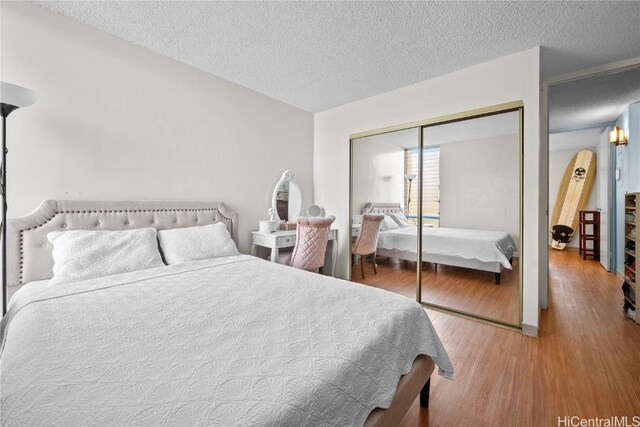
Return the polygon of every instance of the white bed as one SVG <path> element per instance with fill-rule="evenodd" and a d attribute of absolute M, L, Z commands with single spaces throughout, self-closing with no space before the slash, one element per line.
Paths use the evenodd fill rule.
<path fill-rule="evenodd" d="M 13 260 L 13 296 L 8 312 L 1 322 L 0 384 L 2 425 L 327 425 L 389 425 L 399 421 L 427 381 L 435 363 L 446 378 L 454 375 L 449 359 L 424 310 L 414 301 L 385 291 L 295 269 L 244 255 L 230 256 L 149 269 L 56 286 L 47 284 L 52 263 L 44 237 L 49 230 L 88 228 L 88 224 L 116 229 L 154 226 L 164 228 L 224 221 L 234 237 L 237 232 L 237 216 L 226 212 L 220 203 L 203 203 L 206 207 L 183 202 L 47 202 L 33 215 L 11 222 L 13 245 L 20 247 L 20 257 Z"/>
<path fill-rule="evenodd" d="M 479 230 L 424 227 L 422 231 L 423 241 L 422 261 L 432 263 L 486 271 L 494 273 L 496 285 L 500 283 L 500 275 L 503 269 L 512 269 L 511 261 L 517 250 L 516 244 L 511 236 L 507 232 L 488 230 Z M 417 261 L 417 227 L 401 227 L 399 228 L 380 232 L 378 242 L 377 255 L 413 261 Z M 396 214 L 402 214 L 402 209 L 398 203 L 367 203 L 361 213 Z"/>

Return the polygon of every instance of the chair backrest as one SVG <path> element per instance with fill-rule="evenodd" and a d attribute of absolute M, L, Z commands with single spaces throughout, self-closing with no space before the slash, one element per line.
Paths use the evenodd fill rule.
<path fill-rule="evenodd" d="M 298 217 L 297 222 L 297 237 L 291 260 L 291 266 L 309 271 L 314 271 L 324 265 L 326 249 L 330 231 L 330 227 L 335 219 L 334 215 L 324 218 Z"/>
<path fill-rule="evenodd" d="M 357 255 L 368 255 L 376 252 L 378 236 L 379 236 L 381 222 L 383 221 L 385 215 L 379 214 L 364 214 L 362 217 L 362 221 L 359 235 L 353 249 L 353 253 Z"/>

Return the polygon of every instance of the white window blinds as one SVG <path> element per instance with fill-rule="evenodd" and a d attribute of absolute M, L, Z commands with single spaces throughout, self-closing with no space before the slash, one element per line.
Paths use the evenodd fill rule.
<path fill-rule="evenodd" d="M 423 149 L 423 217 L 430 219 L 439 219 L 439 167 L 440 151 L 439 147 L 429 147 Z M 405 214 L 410 217 L 417 217 L 418 211 L 418 158 L 419 148 L 405 150 L 405 174 L 413 174 L 416 178 L 410 183 L 405 178 Z M 409 187 L 412 188 L 409 194 Z"/>

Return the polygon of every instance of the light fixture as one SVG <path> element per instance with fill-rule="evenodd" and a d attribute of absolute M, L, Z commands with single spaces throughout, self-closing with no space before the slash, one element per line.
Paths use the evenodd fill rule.
<path fill-rule="evenodd" d="M 613 130 L 609 132 L 609 137 L 610 143 L 617 146 L 622 145 L 627 145 L 628 143 L 628 139 L 623 130 L 618 126 L 614 126 Z"/>
<path fill-rule="evenodd" d="M 7 284 L 7 224 L 6 217 L 8 204 L 7 206 L 6 190 L 7 186 L 6 175 L 7 171 L 6 162 L 6 156 L 8 151 L 6 145 L 6 118 L 14 111 L 19 108 L 23 108 L 33 104 L 36 100 L 35 92 L 20 86 L 15 85 L 5 82 L 0 82 L 0 114 L 2 118 L 2 138 L 0 176 L 0 196 L 2 197 L 1 222 L 1 233 L 0 235 L 2 247 L 2 294 L 3 316 L 7 310 L 7 297 L 8 293 Z"/>
<path fill-rule="evenodd" d="M 409 184 L 406 211 L 406 215 L 409 216 L 410 212 L 411 196 L 411 192 L 412 180 L 416 178 L 416 174 L 411 174 L 407 173 L 406 175 L 405 173 L 405 179 L 408 180 Z"/>

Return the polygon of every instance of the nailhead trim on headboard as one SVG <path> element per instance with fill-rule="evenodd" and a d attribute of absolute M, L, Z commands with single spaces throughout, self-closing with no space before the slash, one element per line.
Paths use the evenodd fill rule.
<path fill-rule="evenodd" d="M 24 229 L 19 231 L 20 252 L 19 273 L 19 285 L 23 285 L 24 245 L 24 232 L 42 227 L 61 214 L 66 214 L 117 213 L 130 213 L 165 212 L 197 212 L 212 211 L 229 222 L 230 233 L 233 237 L 234 233 L 233 227 L 234 227 L 233 219 L 226 216 L 217 208 L 195 208 L 191 209 L 158 209 L 108 210 L 78 210 L 64 211 L 66 210 L 57 211 L 47 220 L 34 227 Z"/>
<path fill-rule="evenodd" d="M 403 209 L 399 203 L 384 203 L 374 202 L 365 204 L 361 210 L 362 214 L 372 213 L 373 214 L 403 214 Z"/>

